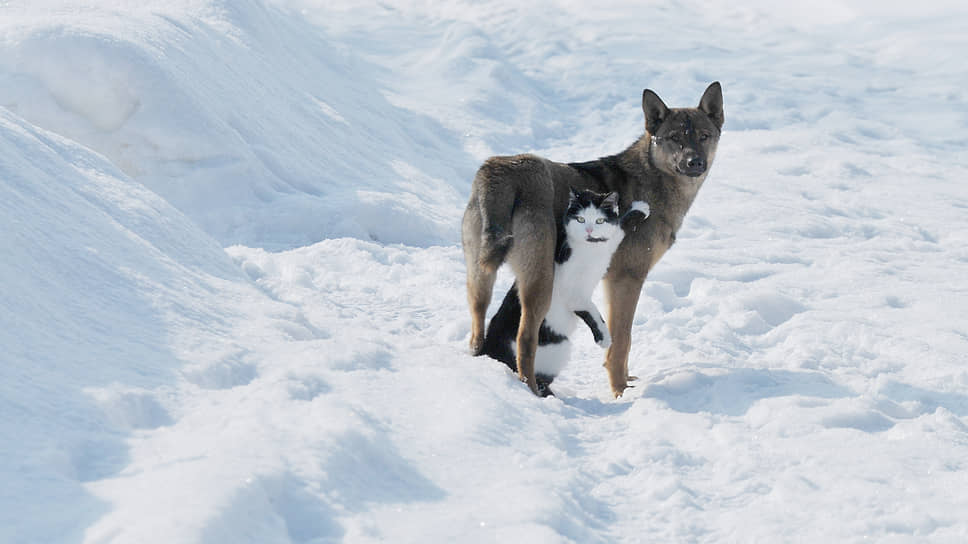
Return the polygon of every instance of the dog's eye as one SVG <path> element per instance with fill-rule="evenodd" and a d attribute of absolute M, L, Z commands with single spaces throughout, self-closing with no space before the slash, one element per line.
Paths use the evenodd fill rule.
<path fill-rule="evenodd" d="M 577 217 L 576 216 L 576 221 L 580 223 L 584 223 L 585 221 L 584 217 L 579 217 L 581 216 Z"/>
<path fill-rule="evenodd" d="M 604 218 L 600 218 L 596 220 L 596 224 L 601 224 L 605 222 Z"/>
<path fill-rule="evenodd" d="M 709 138 L 709 134 L 704 132 L 699 135 L 699 140 L 701 141 L 705 141 Z"/>
<path fill-rule="evenodd" d="M 678 143 L 681 141 L 681 137 L 678 133 L 674 133 L 676 134 L 673 134 L 669 137 L 673 142 Z"/>

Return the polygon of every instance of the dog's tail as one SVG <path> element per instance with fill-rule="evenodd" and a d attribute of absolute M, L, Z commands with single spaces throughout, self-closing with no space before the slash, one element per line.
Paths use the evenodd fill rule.
<path fill-rule="evenodd" d="M 478 171 L 475 183 L 480 189 L 477 202 L 481 219 L 481 241 L 478 254 L 478 262 L 485 271 L 492 273 L 503 264 L 513 244 L 512 220 L 518 197 L 515 184 L 501 183 L 515 174 L 508 164 L 497 158 L 492 158 L 485 162 Z"/>
<path fill-rule="evenodd" d="M 505 231 L 503 227 L 495 225 L 491 225 L 484 228 L 479 256 L 479 263 L 482 268 L 491 274 L 498 269 L 505 260 L 511 248 L 513 240 L 512 234 Z"/>

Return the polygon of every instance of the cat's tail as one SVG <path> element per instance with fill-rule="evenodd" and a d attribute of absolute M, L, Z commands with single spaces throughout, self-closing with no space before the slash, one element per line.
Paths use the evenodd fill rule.
<path fill-rule="evenodd" d="M 510 368 L 513 372 L 517 373 L 517 362 L 512 346 L 517 336 L 521 313 L 520 300 L 517 293 L 516 281 L 509 290 L 495 314 L 488 325 L 486 334 L 483 343 L 481 353 L 502 362 Z"/>

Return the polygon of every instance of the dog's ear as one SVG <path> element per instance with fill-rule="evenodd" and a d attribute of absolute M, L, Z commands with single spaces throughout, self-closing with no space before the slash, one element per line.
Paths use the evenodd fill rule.
<path fill-rule="evenodd" d="M 611 192 L 602 200 L 601 208 L 606 209 L 612 209 L 617 213 L 618 208 L 618 204 L 619 194 L 616 192 Z"/>
<path fill-rule="evenodd" d="M 713 121 L 716 125 L 718 129 L 722 129 L 724 122 L 723 100 L 721 86 L 719 82 L 713 82 L 708 86 L 701 99 L 699 105 L 699 109 L 707 114 Z"/>
<path fill-rule="evenodd" d="M 645 117 L 645 123 L 646 131 L 653 136 L 669 112 L 668 108 L 657 94 L 649 89 L 644 89 L 642 99 L 642 106 Z"/>

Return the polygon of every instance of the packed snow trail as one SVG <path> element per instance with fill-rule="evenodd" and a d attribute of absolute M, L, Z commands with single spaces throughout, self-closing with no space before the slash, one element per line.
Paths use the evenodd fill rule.
<path fill-rule="evenodd" d="M 576 541 L 765 539 L 776 535 L 843 538 L 892 533 L 902 527 L 916 534 L 956 535 L 964 530 L 955 511 L 944 508 L 951 482 L 964 480 L 958 449 L 965 444 L 966 395 L 905 385 L 902 368 L 884 366 L 896 356 L 923 350 L 921 341 L 874 330 L 860 315 L 847 317 L 818 277 L 811 281 L 819 294 L 798 301 L 772 294 L 777 286 L 825 270 L 784 253 L 804 250 L 793 244 L 756 263 L 730 262 L 708 246 L 730 246 L 726 236 L 713 240 L 689 240 L 706 248 L 697 255 L 677 257 L 648 284 L 643 302 L 659 317 L 638 321 L 632 368 L 643 380 L 620 401 L 611 401 L 598 347 L 584 338 L 574 362 L 562 375 L 556 399 L 537 400 L 498 362 L 466 356 L 466 309 L 452 302 L 463 294 L 459 248 L 398 249 L 354 240 L 330 241 L 279 255 L 237 247 L 229 251 L 249 274 L 276 298 L 303 306 L 315 328 L 350 317 L 349 334 L 331 340 L 331 364 L 344 376 L 325 380 L 337 390 L 349 390 L 367 369 L 367 396 L 378 400 L 406 458 L 432 459 L 424 473 L 445 499 L 419 497 L 414 510 L 400 505 L 366 513 L 371 534 L 391 538 L 430 534 L 445 539 L 459 536 L 565 538 Z M 813 513 L 790 509 L 790 500 L 804 501 L 829 514 L 825 504 L 852 511 L 836 523 L 816 525 Z M 929 497 L 930 508 L 884 509 L 884 504 L 903 504 L 912 487 Z M 931 291 L 929 278 L 909 277 L 896 286 L 899 292 Z M 897 301 L 889 296 L 879 299 L 880 312 L 896 311 Z M 447 516 L 449 529 L 426 533 L 440 516 Z M 949 371 L 961 381 L 965 376 L 953 352 Z M 358 280 L 363 271 L 388 280 L 376 285 Z M 810 342 L 823 333 L 833 340 L 824 346 Z M 484 467 L 500 465 L 500 483 Z M 412 399 L 423 391 L 424 405 L 415 407 Z M 934 370 L 944 372 L 948 363 L 939 360 Z M 828 281 L 835 292 L 843 278 Z M 507 289 L 508 277 L 495 290 Z"/>

